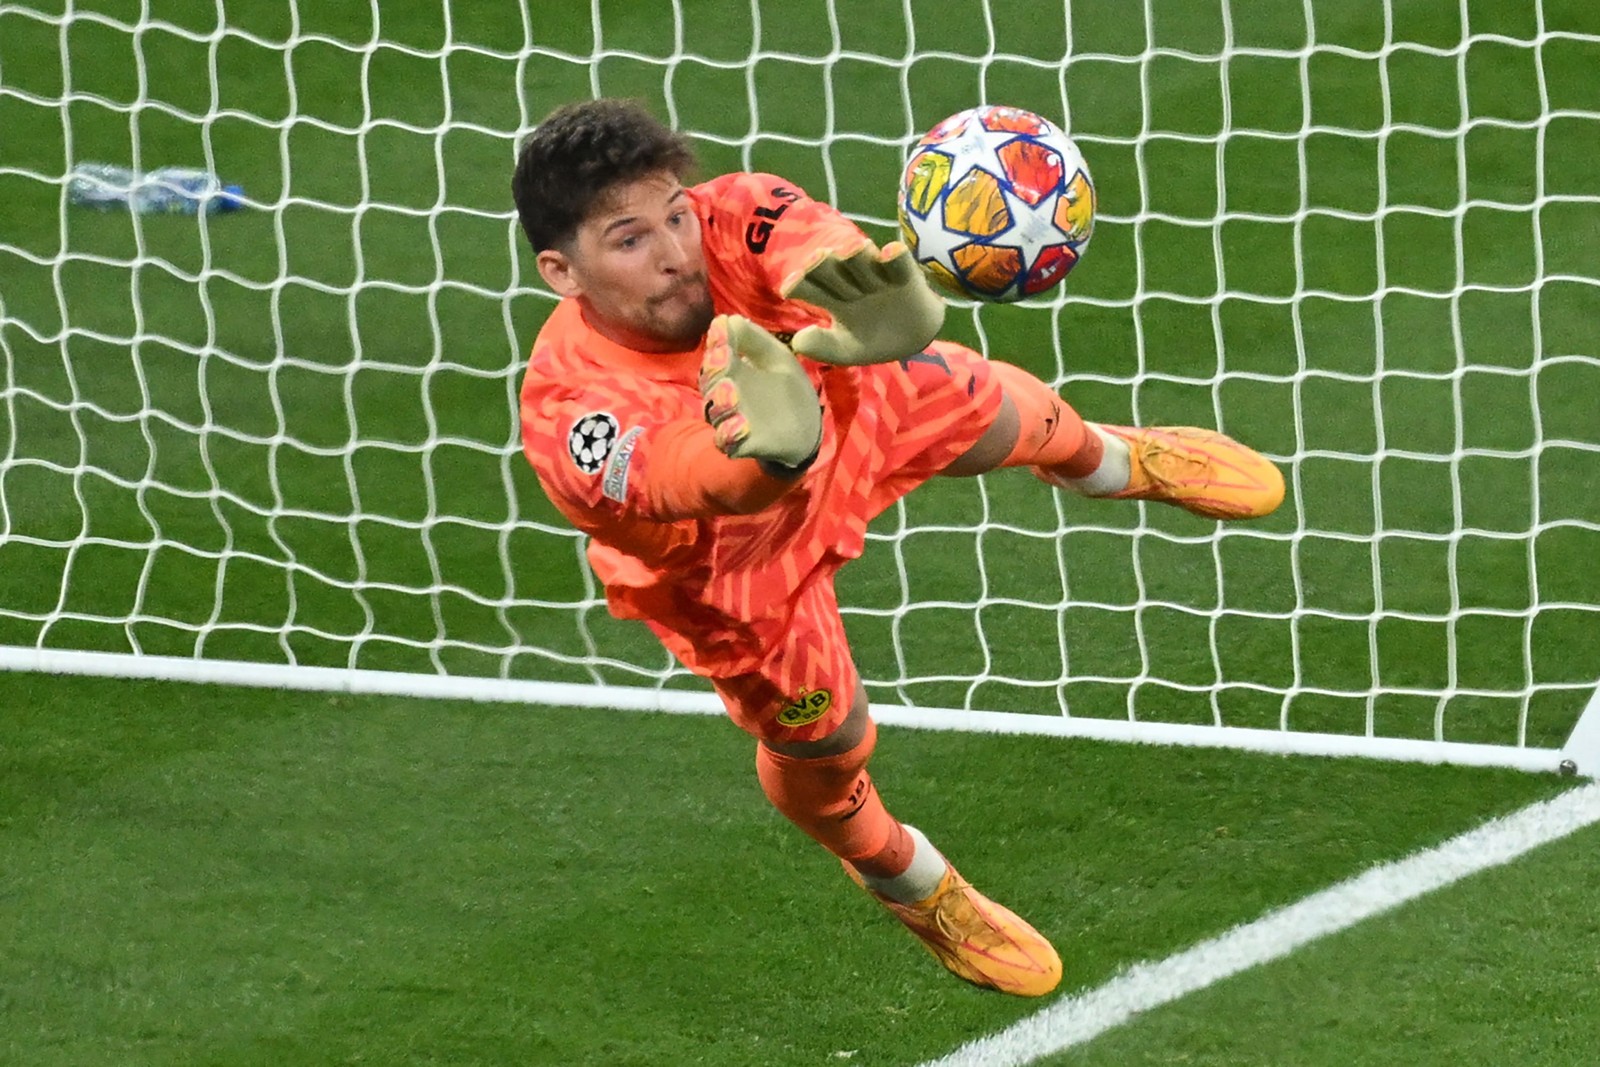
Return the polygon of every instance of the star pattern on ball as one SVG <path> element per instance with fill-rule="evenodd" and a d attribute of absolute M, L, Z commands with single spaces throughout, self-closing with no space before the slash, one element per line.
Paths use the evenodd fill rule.
<path fill-rule="evenodd" d="M 1002 146 L 1025 136 L 1017 131 L 1006 130 L 994 131 L 987 129 L 974 119 L 965 133 L 956 140 L 939 145 L 939 149 L 951 157 L 952 162 L 948 185 L 954 187 L 973 167 L 982 167 L 998 158 L 997 153 Z"/>
<path fill-rule="evenodd" d="M 1031 206 L 1006 186 L 1001 191 L 1005 204 L 1012 217 L 1012 226 L 1003 234 L 1003 239 L 992 243 L 1017 247 L 1021 252 L 1025 270 L 1035 262 L 1040 252 L 1051 246 L 1069 243 L 1073 238 L 1055 222 L 1055 197 L 1048 197 L 1039 204 Z"/>
<path fill-rule="evenodd" d="M 1079 260 L 1093 222 L 1092 186 L 1080 151 L 1065 134 L 1039 116 L 1016 108 L 978 108 L 956 114 L 937 125 L 913 150 L 900 190 L 900 226 L 931 282 L 945 294 L 1006 303 L 1043 294 L 1059 284 Z M 1073 196 L 1088 193 L 1082 208 L 1072 208 Z M 1064 180 L 1069 173 L 1081 189 Z"/>
<path fill-rule="evenodd" d="M 928 226 L 920 235 L 916 252 L 918 260 L 926 262 L 940 262 L 948 265 L 953 262 L 952 253 L 957 249 L 972 242 L 971 236 L 957 232 L 943 225 Z M 935 212 L 942 213 L 944 206 L 942 200 L 935 205 Z"/>

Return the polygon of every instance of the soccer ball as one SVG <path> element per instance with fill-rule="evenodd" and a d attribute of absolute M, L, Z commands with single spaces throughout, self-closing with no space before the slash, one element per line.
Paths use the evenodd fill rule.
<path fill-rule="evenodd" d="M 1087 165 L 1079 149 L 1062 131 L 1037 114 L 1012 107 L 986 106 L 965 110 L 938 123 L 915 145 L 903 174 L 898 205 L 901 232 L 913 255 L 937 287 L 954 296 L 1008 302 L 1044 293 L 1065 279 L 1089 245 L 1095 217 L 1095 193 Z"/>

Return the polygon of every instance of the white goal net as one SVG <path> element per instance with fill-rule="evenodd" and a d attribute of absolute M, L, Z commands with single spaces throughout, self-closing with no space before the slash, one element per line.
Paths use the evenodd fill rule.
<path fill-rule="evenodd" d="M 1599 758 L 1600 550 L 1600 14 L 1575 0 L 1489 5 L 906 0 L 897 6 L 790 0 L 405 5 L 88 0 L 0 0 L 0 664 L 10 667 L 709 710 L 711 697 L 638 627 L 609 618 L 576 536 L 541 497 L 517 445 L 514 399 L 529 344 L 550 307 L 512 218 L 508 186 L 517 141 L 555 104 L 592 95 L 642 96 L 697 142 L 706 172 L 774 170 L 887 237 L 904 152 L 938 118 L 981 102 L 1017 104 L 1060 119 L 1090 160 L 1102 210 L 1092 249 L 1062 292 L 1028 306 L 955 308 L 949 334 L 1053 380 L 1091 420 L 1220 425 L 1283 463 L 1291 495 L 1276 517 L 1225 528 L 1157 507 L 1061 499 L 1019 472 L 925 486 L 883 518 L 839 585 L 853 648 L 874 702 L 901 721 L 1549 767 Z M 203 167 L 244 188 L 246 211 L 200 218 L 95 213 L 68 204 L 67 173 L 86 161 Z"/>

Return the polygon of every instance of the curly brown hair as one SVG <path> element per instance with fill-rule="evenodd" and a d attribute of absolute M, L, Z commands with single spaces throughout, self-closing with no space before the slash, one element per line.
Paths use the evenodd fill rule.
<path fill-rule="evenodd" d="M 522 144 L 512 182 L 512 192 L 521 225 L 534 252 L 569 244 L 584 221 L 616 186 L 667 169 L 682 179 L 695 169 L 696 159 L 687 139 L 660 122 L 639 100 L 599 99 L 564 105 L 551 112 Z"/>

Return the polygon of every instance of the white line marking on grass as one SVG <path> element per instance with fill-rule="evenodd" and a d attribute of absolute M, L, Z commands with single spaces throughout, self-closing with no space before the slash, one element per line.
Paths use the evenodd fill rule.
<path fill-rule="evenodd" d="M 923 1067 L 1020 1067 L 1044 1056 L 1083 1044 L 1141 1013 L 1166 1004 L 1246 970 L 1283 957 L 1305 945 L 1481 871 L 1508 862 L 1541 845 L 1563 838 L 1600 820 L 1600 782 L 1577 788 L 1490 822 L 1429 849 L 1377 867 L 1164 960 L 1137 964 L 1101 987 L 1066 997 L 1004 1030 L 970 1043 Z"/>

